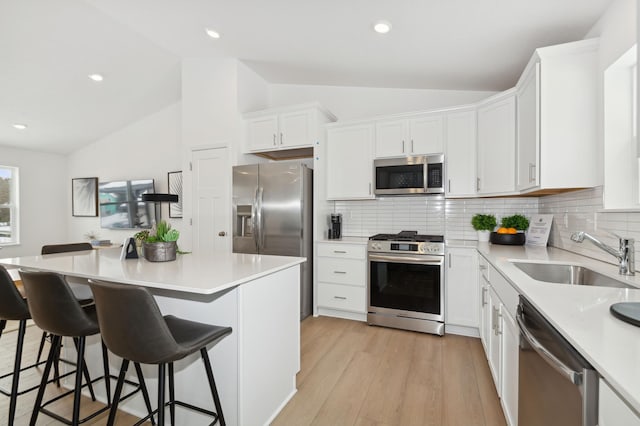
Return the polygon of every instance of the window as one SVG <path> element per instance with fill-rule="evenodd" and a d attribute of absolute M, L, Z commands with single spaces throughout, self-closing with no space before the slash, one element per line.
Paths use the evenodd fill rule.
<path fill-rule="evenodd" d="M 19 244 L 18 211 L 18 168 L 5 166 L 0 166 L 0 245 Z"/>

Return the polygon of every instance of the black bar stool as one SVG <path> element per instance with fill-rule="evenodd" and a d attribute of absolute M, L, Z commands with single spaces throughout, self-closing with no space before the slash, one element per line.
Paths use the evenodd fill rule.
<path fill-rule="evenodd" d="M 205 324 L 178 318 L 174 316 L 163 316 L 152 295 L 147 288 L 137 286 L 102 282 L 90 280 L 98 313 L 98 317 L 104 341 L 111 352 L 123 358 L 122 365 L 114 397 L 117 401 L 128 366 L 129 362 L 158 365 L 158 408 L 153 413 L 136 423 L 137 426 L 157 412 L 159 425 L 164 426 L 164 413 L 166 405 L 170 407 L 171 424 L 175 425 L 175 406 L 178 405 L 213 417 L 212 425 L 219 421 L 220 425 L 225 426 L 225 422 L 206 346 L 217 343 L 232 332 L 231 328 Z M 175 400 L 174 385 L 173 363 L 199 350 L 205 367 L 216 412 Z M 165 369 L 168 365 L 170 401 L 165 402 Z M 108 425 L 114 424 L 117 405 L 115 401 L 111 408 Z"/>
<path fill-rule="evenodd" d="M 31 418 L 30 425 L 35 425 L 39 411 L 65 424 L 77 425 L 86 421 L 109 409 L 111 405 L 111 394 L 108 358 L 106 347 L 102 342 L 102 348 L 104 376 L 93 380 L 88 377 L 86 385 L 82 384 L 82 374 L 76 373 L 75 385 L 74 390 L 67 392 L 52 399 L 43 404 L 42 402 L 50 371 L 55 359 L 55 353 L 59 352 L 62 337 L 73 337 L 76 344 L 77 352 L 76 371 L 86 371 L 84 359 L 86 336 L 97 335 L 100 331 L 96 315 L 95 305 L 81 306 L 63 277 L 59 274 L 47 272 L 31 272 L 20 270 L 20 272 L 29 303 L 29 308 L 34 321 L 43 330 L 53 335 L 53 343 L 45 368 Z M 82 388 L 87 385 L 104 378 L 108 405 L 80 420 L 80 400 Z M 71 420 L 66 419 L 44 407 L 72 393 L 74 394 L 73 412 Z M 149 411 L 151 410 L 146 390 L 142 382 L 139 387 L 142 388 Z M 134 393 L 137 389 L 125 397 Z"/>

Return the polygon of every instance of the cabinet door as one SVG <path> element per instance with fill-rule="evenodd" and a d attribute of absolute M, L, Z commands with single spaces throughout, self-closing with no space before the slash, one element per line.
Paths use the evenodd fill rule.
<path fill-rule="evenodd" d="M 539 171 L 538 156 L 540 139 L 539 124 L 539 76 L 540 64 L 536 62 L 520 80 L 517 91 L 517 180 L 516 185 L 518 190 L 524 190 L 538 186 L 538 177 Z"/>
<path fill-rule="evenodd" d="M 507 424 L 516 425 L 518 418 L 518 385 L 519 363 L 519 331 L 516 322 L 509 314 L 506 309 L 501 309 L 501 316 L 502 357 L 502 369 L 501 373 L 502 385 L 502 391 L 501 400 L 504 412 L 507 419 Z"/>
<path fill-rule="evenodd" d="M 475 195 L 476 183 L 476 114 L 474 110 L 448 114 L 446 118 L 446 153 L 445 157 L 446 165 L 446 196 L 466 196 Z"/>
<path fill-rule="evenodd" d="M 372 153 L 374 124 L 347 126 L 328 129 L 327 152 L 327 199 L 332 200 L 365 199 L 374 198 L 372 185 L 373 165 Z"/>
<path fill-rule="evenodd" d="M 478 314 L 477 253 L 475 249 L 457 248 L 449 248 L 447 253 L 446 288 L 446 308 L 445 312 L 446 318 L 446 324 L 457 325 L 471 327 L 478 327 Z"/>
<path fill-rule="evenodd" d="M 479 285 L 479 307 L 480 311 L 479 316 L 479 333 L 487 358 L 489 358 L 489 338 L 491 331 L 491 311 L 489 301 L 489 292 L 490 286 L 486 275 L 482 268 L 484 266 L 485 272 L 487 269 L 486 265 L 481 265 L 480 266 L 480 270 L 478 275 Z"/>
<path fill-rule="evenodd" d="M 490 327 L 488 339 L 489 345 L 489 355 L 488 357 L 489 365 L 496 388 L 497 393 L 500 398 L 502 396 L 501 377 L 501 341 L 502 341 L 500 333 L 501 321 L 501 306 L 499 298 L 492 288 L 490 288 L 488 294 L 488 299 L 490 310 Z"/>
<path fill-rule="evenodd" d="M 617 426 L 621 425 L 628 426 L 640 426 L 640 419 L 624 400 L 617 395 L 603 379 L 599 379 L 599 407 L 598 414 L 599 420 L 598 422 L 599 426 Z"/>
<path fill-rule="evenodd" d="M 409 155 L 435 154 L 444 153 L 444 121 L 442 115 L 428 115 L 423 117 L 415 118 L 409 120 L 409 133 L 410 137 L 405 152 Z"/>
<path fill-rule="evenodd" d="M 284 113 L 279 116 L 279 135 L 278 139 L 279 147 L 287 148 L 309 146 L 313 146 L 313 138 L 311 130 L 312 126 L 312 111 L 295 111 L 297 112 Z"/>
<path fill-rule="evenodd" d="M 261 117 L 255 118 L 248 120 L 248 151 L 263 150 L 267 149 L 272 150 L 277 148 L 279 143 L 278 136 L 278 115 L 269 115 Z"/>
<path fill-rule="evenodd" d="M 407 132 L 407 120 L 400 120 L 381 121 L 376 122 L 376 130 L 375 153 L 376 158 L 389 157 L 394 157 L 406 155 L 409 151 L 408 149 Z"/>
<path fill-rule="evenodd" d="M 509 193 L 515 191 L 515 95 L 509 95 L 508 97 L 499 99 L 479 107 L 477 112 L 478 128 L 478 193 L 482 194 L 497 193 Z"/>

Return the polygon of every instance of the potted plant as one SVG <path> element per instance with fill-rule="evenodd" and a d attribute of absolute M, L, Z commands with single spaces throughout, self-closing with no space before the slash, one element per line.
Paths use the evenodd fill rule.
<path fill-rule="evenodd" d="M 136 234 L 136 238 L 140 237 L 142 240 L 143 256 L 149 261 L 155 262 L 172 261 L 176 259 L 176 254 L 178 250 L 177 245 L 177 241 L 180 234 L 178 230 L 172 228 L 165 220 L 161 220 L 151 232 L 147 231 L 142 231 Z"/>
<path fill-rule="evenodd" d="M 521 245 L 525 243 L 526 238 L 524 232 L 529 228 L 529 220 L 524 216 L 520 214 L 513 214 L 515 215 L 507 216 L 502 218 L 500 226 L 496 232 L 492 232 L 490 239 L 492 243 L 510 245 Z"/>
<path fill-rule="evenodd" d="M 477 232 L 479 242 L 488 242 L 489 238 L 490 232 L 493 231 L 497 224 L 496 217 L 492 214 L 475 214 L 472 218 L 471 223 L 473 227 Z"/>

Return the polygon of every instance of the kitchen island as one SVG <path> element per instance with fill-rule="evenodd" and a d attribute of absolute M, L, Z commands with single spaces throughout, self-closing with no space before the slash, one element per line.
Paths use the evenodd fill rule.
<path fill-rule="evenodd" d="M 305 258 L 228 253 L 221 252 L 212 257 L 193 254 L 179 255 L 177 261 L 156 263 L 140 259 L 120 260 L 120 249 L 105 249 L 48 255 L 0 259 L 0 263 L 9 269 L 17 267 L 61 273 L 68 276 L 144 286 L 152 291 L 163 313 L 201 322 L 232 327 L 234 331 L 209 351 L 227 425 L 264 425 L 271 421 L 296 391 L 296 374 L 300 369 L 299 289 L 300 265 Z M 202 364 L 197 353 L 175 363 L 177 398 L 199 406 L 213 406 Z M 95 378 L 101 374 L 101 358 L 98 335 L 87 340 L 87 361 Z M 119 406 L 123 410 L 142 417 L 146 412 L 141 396 L 137 395 Z M 186 410 L 177 409 L 175 423 L 186 425 L 204 423 L 200 415 Z M 156 401 L 157 370 L 154 366 L 143 366 L 152 401 Z M 110 361 L 112 373 L 119 371 L 120 360 L 111 354 Z M 100 383 L 95 388 L 99 398 L 105 401 L 104 387 Z"/>

